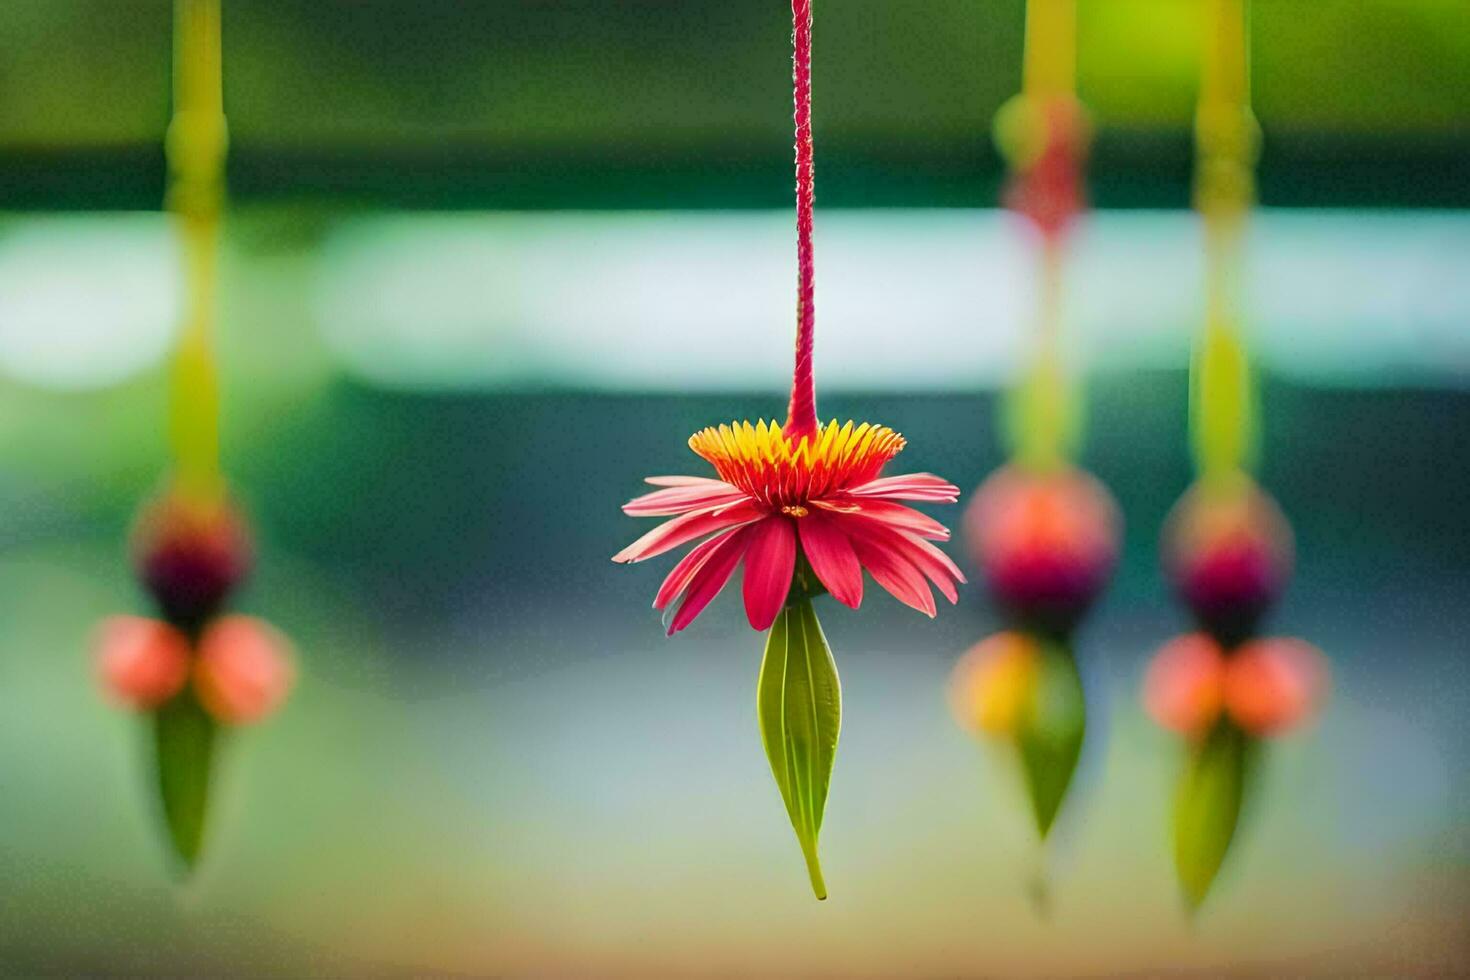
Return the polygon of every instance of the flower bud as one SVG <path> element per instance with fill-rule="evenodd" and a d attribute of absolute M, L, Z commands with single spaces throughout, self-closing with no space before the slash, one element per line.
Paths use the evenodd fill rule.
<path fill-rule="evenodd" d="M 1226 659 L 1218 643 L 1206 633 L 1191 633 L 1171 639 L 1158 651 L 1149 665 L 1145 677 L 1143 695 L 1145 709 L 1153 720 L 1162 727 L 1192 737 L 1202 736 L 1218 719 L 1224 702 L 1226 670 Z"/>
<path fill-rule="evenodd" d="M 135 616 L 113 616 L 104 620 L 98 631 L 96 648 L 99 677 L 106 693 L 119 703 L 140 710 L 150 710 L 168 701 L 183 688 L 189 674 L 189 649 L 187 639 L 179 630 L 161 621 Z"/>
<path fill-rule="evenodd" d="M 166 619 L 186 630 L 196 630 L 216 612 L 249 571 L 252 559 L 249 531 L 242 517 L 225 501 L 196 501 L 176 492 L 168 492 L 145 505 L 138 518 L 133 535 L 134 559 L 138 574 Z"/>
<path fill-rule="evenodd" d="M 1058 237 L 1087 206 L 1084 171 L 1092 131 L 1085 111 L 1077 100 L 1066 96 L 1039 100 L 1023 95 L 1006 104 L 996 118 L 996 139 L 1013 172 L 1003 194 L 1005 207 L 1027 217 L 1049 240 Z"/>
<path fill-rule="evenodd" d="M 1069 468 L 1053 472 L 1033 473 L 1012 465 L 995 472 L 980 488 L 966 515 L 966 529 L 972 554 L 983 569 L 991 591 L 998 603 L 1026 624 L 1063 634 L 1073 628 L 1106 584 L 1116 562 L 1121 519 L 1114 501 L 1099 481 L 1083 471 Z"/>
<path fill-rule="evenodd" d="M 294 683 L 294 670 L 288 641 L 274 628 L 254 617 L 230 615 L 213 622 L 201 636 L 194 672 L 194 689 L 201 704 L 218 721 L 229 724 L 245 724 L 261 720 L 276 710 L 285 699 Z"/>
<path fill-rule="evenodd" d="M 1238 649 L 1229 660 L 1224 687 L 1225 701 L 1230 715 L 1242 729 L 1260 736 L 1282 734 L 1307 718 L 1320 700 L 1327 685 L 1328 672 L 1325 658 L 1317 648 L 1303 641 L 1289 638 L 1269 638 L 1250 642 Z"/>
<path fill-rule="evenodd" d="M 1265 614 L 1283 592 L 1291 572 L 1293 553 L 1291 529 L 1273 499 L 1247 478 L 1218 483 L 1200 483 L 1189 489 L 1176 505 L 1165 523 L 1163 540 L 1164 564 L 1176 590 L 1202 626 L 1229 647 L 1252 635 Z"/>
<path fill-rule="evenodd" d="M 1022 632 L 1009 631 L 988 637 L 969 650 L 956 664 L 950 680 L 950 704 L 957 722 L 967 730 L 993 735 L 1006 735 L 1014 732 L 1034 685 L 1040 660 L 1040 648 L 1036 640 Z"/>

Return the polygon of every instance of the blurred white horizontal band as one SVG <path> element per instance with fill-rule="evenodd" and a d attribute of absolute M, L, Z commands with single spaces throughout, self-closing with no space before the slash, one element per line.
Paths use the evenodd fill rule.
<path fill-rule="evenodd" d="M 160 214 L 52 215 L 8 221 L 0 229 L 0 373 L 32 384 L 63 389 L 85 389 L 112 385 L 157 364 L 168 350 L 177 331 L 181 285 L 177 251 L 166 217 Z"/>
<path fill-rule="evenodd" d="M 464 388 L 549 385 L 642 390 L 780 389 L 788 377 L 794 302 L 794 246 L 790 215 L 783 212 L 408 214 L 340 223 L 325 245 L 315 309 L 328 342 L 346 368 L 368 381 L 402 387 Z M 1246 324 L 1267 367 L 1320 382 L 1351 384 L 1464 384 L 1470 369 L 1470 216 L 1454 213 L 1265 211 L 1253 222 Z M 818 383 L 844 388 L 893 389 L 991 387 L 1010 377 L 1024 354 L 1033 304 L 1032 253 L 1017 220 L 998 211 L 882 211 L 819 213 L 816 232 Z M 1077 236 L 1067 286 L 1066 318 L 1076 356 L 1102 369 L 1183 365 L 1201 311 L 1201 261 L 1196 220 L 1188 212 L 1112 212 L 1093 215 Z"/>
<path fill-rule="evenodd" d="M 339 368 L 370 383 L 413 389 L 572 387 L 607 390 L 781 390 L 788 376 L 794 312 L 794 250 L 791 217 L 786 212 L 545 213 L 363 215 L 335 220 L 318 254 L 308 240 L 254 255 L 248 234 L 230 250 L 223 287 L 225 329 L 241 316 L 278 359 L 281 339 L 319 332 Z M 1462 213 L 1264 211 L 1251 226 L 1246 327 L 1266 368 L 1317 383 L 1353 385 L 1465 385 L 1470 373 L 1470 216 Z M 823 211 L 817 229 L 818 382 L 836 388 L 962 390 L 1004 383 L 1024 357 L 1033 307 L 1033 255 L 1022 227 L 1000 211 Z M 176 252 L 165 217 L 157 214 L 11 216 L 0 223 L 0 375 L 56 388 L 102 387 L 157 366 L 175 335 L 180 283 Z M 1074 360 L 1096 370 L 1183 365 L 1200 316 L 1200 251 L 1196 220 L 1187 212 L 1104 212 L 1091 216 L 1079 231 L 1069 268 L 1065 313 Z M 292 302 L 265 304 L 269 322 L 257 322 L 263 297 L 289 294 Z M 233 226 L 249 229 L 248 211 Z"/>

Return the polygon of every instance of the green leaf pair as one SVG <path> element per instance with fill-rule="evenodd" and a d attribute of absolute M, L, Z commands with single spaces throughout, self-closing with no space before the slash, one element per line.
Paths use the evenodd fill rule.
<path fill-rule="evenodd" d="M 1222 866 L 1239 822 L 1255 753 L 1255 740 L 1227 719 L 1220 722 L 1193 751 L 1178 786 L 1174 812 L 1175 861 L 1177 874 L 1187 902 L 1193 910 L 1202 903 Z"/>
<path fill-rule="evenodd" d="M 841 719 L 841 691 L 835 662 L 809 597 L 804 596 L 788 602 L 770 629 L 758 684 L 758 715 L 764 747 L 803 853 L 815 895 L 820 901 L 828 897 L 816 850 L 832 772 Z"/>
<path fill-rule="evenodd" d="M 179 862 L 181 874 L 186 875 L 193 869 L 201 852 L 208 809 L 208 799 L 218 726 L 201 707 L 191 692 L 187 689 L 155 711 L 153 718 L 156 784 L 169 843 Z"/>

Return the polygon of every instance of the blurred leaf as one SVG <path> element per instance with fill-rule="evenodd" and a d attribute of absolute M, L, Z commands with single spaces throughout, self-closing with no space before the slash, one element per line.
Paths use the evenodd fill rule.
<path fill-rule="evenodd" d="M 194 698 L 191 691 L 187 690 L 157 710 L 155 717 L 155 741 L 158 788 L 169 841 L 185 873 L 193 869 L 201 850 L 205 824 L 216 726 Z"/>
<path fill-rule="evenodd" d="M 1064 646 L 1047 642 L 1043 647 L 1041 659 L 1017 734 L 1017 743 L 1038 829 L 1044 839 L 1048 834 L 1064 799 L 1079 758 L 1086 728 L 1086 707 L 1080 679 L 1072 652 Z"/>
<path fill-rule="evenodd" d="M 1175 854 L 1176 870 L 1187 901 L 1193 910 L 1201 904 L 1222 866 L 1237 826 L 1243 802 L 1252 740 L 1236 726 L 1227 721 L 1218 725 L 1192 755 L 1178 788 L 1174 816 Z"/>
<path fill-rule="evenodd" d="M 817 846 L 840 727 L 840 685 L 834 660 L 808 597 L 786 605 L 770 630 L 758 684 L 758 711 L 763 744 L 804 855 L 816 898 L 825 899 L 827 894 L 817 856 Z"/>

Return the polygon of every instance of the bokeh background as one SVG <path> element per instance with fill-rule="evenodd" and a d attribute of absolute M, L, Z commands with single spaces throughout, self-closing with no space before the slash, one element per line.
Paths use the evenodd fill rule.
<path fill-rule="evenodd" d="M 229 743 L 211 847 L 196 881 L 174 885 L 152 820 L 141 724 L 103 704 L 90 677 L 89 632 L 105 613 L 143 609 L 122 546 L 132 511 L 165 470 L 166 359 L 177 328 L 179 269 L 162 203 L 171 21 L 165 0 L 6 0 L 0 22 L 0 973 L 176 975 L 1457 976 L 1470 954 L 1470 212 L 1470 11 L 1456 0 L 1256 0 L 1253 26 L 1255 103 L 1266 135 L 1248 297 L 1265 405 L 1262 477 L 1295 521 L 1300 571 L 1276 624 L 1327 649 L 1335 669 L 1332 703 L 1311 731 L 1272 746 L 1259 799 L 1214 896 L 1192 924 L 1175 895 L 1167 833 L 1178 746 L 1143 719 L 1135 695 L 1150 650 L 1184 625 L 1156 572 L 1156 529 L 1188 479 L 1185 364 L 1201 305 L 1197 226 L 1187 210 L 1200 5 L 1183 0 L 1081 0 L 1080 88 L 1097 119 L 1093 215 L 1078 238 L 1067 294 L 1072 353 L 1089 374 L 1088 463 L 1122 500 L 1128 527 L 1123 568 L 1081 640 L 1093 718 L 1080 779 L 1050 855 L 1038 853 L 1013 772 L 951 724 L 942 687 L 956 655 L 998 625 L 976 588 L 931 623 L 874 591 L 860 615 L 825 610 L 845 689 L 845 724 L 822 842 L 831 900 L 814 903 L 756 732 L 753 693 L 761 646 L 729 596 L 672 642 L 648 606 L 666 563 L 620 568 L 607 558 L 642 529 L 616 509 L 647 473 L 698 471 L 683 440 L 703 424 L 783 412 L 791 327 L 789 12 L 778 2 L 225 0 L 225 58 L 233 198 L 221 282 L 226 460 L 260 532 L 262 563 L 241 605 L 279 622 L 298 642 L 304 678 L 283 715 Z M 1022 230 L 993 208 L 1002 174 L 988 122 L 1020 80 L 1021 0 L 841 0 L 816 7 L 818 370 L 821 414 L 890 423 L 911 438 L 903 469 L 937 471 L 970 488 L 1000 462 L 996 395 L 1024 357 L 1032 274 Z"/>

